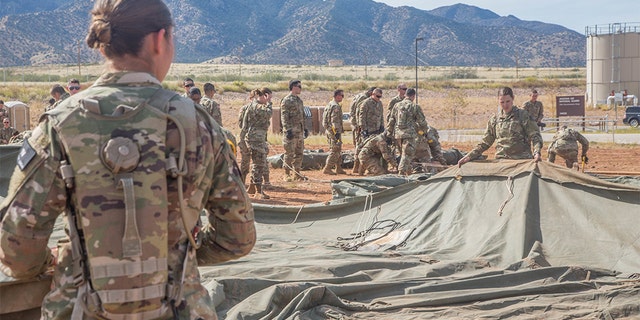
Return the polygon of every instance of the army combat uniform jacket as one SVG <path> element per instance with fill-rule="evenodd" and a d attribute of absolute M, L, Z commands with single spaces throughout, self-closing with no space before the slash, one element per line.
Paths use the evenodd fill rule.
<path fill-rule="evenodd" d="M 121 132 L 117 129 L 110 134 L 128 138 L 138 144 L 142 159 L 147 156 L 146 149 L 164 150 L 167 156 L 184 148 L 183 202 L 179 201 L 177 179 L 168 176 L 152 190 L 138 189 L 135 200 L 148 202 L 163 215 L 168 223 L 167 233 L 150 239 L 141 239 L 142 248 L 165 247 L 168 277 L 182 284 L 182 303 L 176 310 L 180 319 L 217 319 L 210 295 L 200 282 L 198 265 L 208 265 L 238 258 L 249 253 L 255 243 L 254 213 L 229 147 L 219 126 L 199 107 L 190 100 L 174 95 L 165 106 L 166 113 L 178 121 L 194 116 L 194 123 L 181 123 L 183 128 L 179 129 L 173 121 L 149 123 L 125 112 L 123 121 L 137 119 L 130 132 Z M 100 165 L 103 141 L 96 141 L 95 122 L 110 121 L 108 117 L 117 111 L 119 105 L 135 106 L 140 105 L 162 89 L 160 82 L 149 73 L 122 72 L 104 74 L 89 88 L 67 99 L 51 111 L 45 114 L 31 136 L 24 144 L 11 180 L 8 196 L 0 206 L 0 214 L 3 218 L 0 227 L 0 271 L 18 279 L 30 278 L 42 273 L 51 266 L 52 254 L 47 244 L 57 217 L 64 212 L 68 221 L 75 221 L 70 211 L 89 212 L 98 218 L 103 210 L 123 210 L 122 200 L 114 201 L 100 192 L 105 188 L 113 190 L 113 178 L 100 176 L 81 170 L 75 171 L 75 182 L 80 178 L 93 182 L 69 187 L 69 182 L 63 178 L 60 169 L 67 157 L 77 160 L 76 165 L 88 167 Z M 68 238 L 58 243 L 57 263 L 54 267 L 52 290 L 44 299 L 42 306 L 42 319 L 69 319 L 79 298 L 79 287 L 74 284 L 75 264 L 72 260 L 71 244 Z M 208 222 L 200 232 L 202 244 L 197 251 L 189 249 L 189 224 L 183 226 L 183 215 L 193 218 L 199 216 L 204 208 Z M 110 237 L 115 239 L 95 244 L 108 247 L 122 240 L 122 230 L 112 235 L 114 226 L 107 222 L 94 227 L 102 231 L 83 237 Z M 156 215 L 143 208 L 139 208 L 138 225 L 145 226 L 156 221 Z M 78 154 L 63 147 L 62 141 L 86 148 L 96 147 L 94 153 Z M 99 112 L 90 114 L 80 103 L 94 98 L 98 103 Z M 82 117 L 91 117 L 92 128 L 80 121 L 78 126 L 69 127 L 66 120 Z M 153 125 L 158 128 L 166 128 L 160 136 L 144 129 Z M 163 161 L 159 161 L 157 172 L 165 172 Z M 181 144 L 178 131 L 184 132 L 186 142 Z M 167 198 L 153 196 L 162 191 Z M 170 312 L 160 318 L 173 318 Z M 78 198 L 77 193 L 93 196 Z M 149 138 L 139 140 L 140 135 Z"/>
<path fill-rule="evenodd" d="M 223 126 L 220 106 L 217 102 L 212 99 L 205 96 L 202 98 L 200 103 L 203 107 L 213 118 L 218 124 L 219 126 Z"/>
<path fill-rule="evenodd" d="M 496 159 L 532 159 L 533 157 L 531 150 L 533 144 L 533 153 L 540 153 L 543 142 L 537 123 L 530 118 L 528 112 L 514 106 L 510 112 L 505 114 L 502 109 L 499 113 L 492 116 L 489 121 L 482 140 L 468 155 L 470 159 L 474 159 L 479 156 L 496 142 Z"/>

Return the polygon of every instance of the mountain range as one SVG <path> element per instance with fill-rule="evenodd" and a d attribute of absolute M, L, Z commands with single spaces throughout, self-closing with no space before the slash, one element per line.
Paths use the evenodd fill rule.
<path fill-rule="evenodd" d="M 176 26 L 176 62 L 191 63 L 213 62 L 220 63 L 233 63 L 239 61 L 255 64 L 324 65 L 330 60 L 342 60 L 344 64 L 373 65 L 381 62 L 392 65 L 413 65 L 417 54 L 420 65 L 435 66 L 540 67 L 583 67 L 586 62 L 586 43 L 585 36 L 562 26 L 535 21 L 524 21 L 512 16 L 500 16 L 489 10 L 463 4 L 457 4 L 426 11 L 407 6 L 395 7 L 369 0 L 165 0 L 172 12 Z M 0 66 L 89 63 L 100 62 L 100 56 L 86 46 L 84 41 L 93 0 L 2 0 L 0 11 Z"/>

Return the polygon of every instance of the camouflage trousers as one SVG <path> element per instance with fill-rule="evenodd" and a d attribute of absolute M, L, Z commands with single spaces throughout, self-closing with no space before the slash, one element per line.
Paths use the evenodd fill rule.
<path fill-rule="evenodd" d="M 402 147 L 401 153 L 400 164 L 399 162 L 398 170 L 399 174 L 408 175 L 412 173 L 412 163 L 415 157 L 416 153 L 415 138 L 404 138 L 402 139 L 398 139 L 398 144 Z"/>
<path fill-rule="evenodd" d="M 283 166 L 286 172 L 293 169 L 296 172 L 301 175 L 303 157 L 304 149 L 304 140 L 302 136 L 289 139 L 285 137 L 283 139 L 283 146 L 285 151 L 283 158 Z"/>
<path fill-rule="evenodd" d="M 251 167 L 251 171 L 250 182 L 256 184 L 262 184 L 263 180 L 263 177 L 267 171 L 267 162 L 268 146 L 266 142 L 249 142 L 248 146 L 252 163 Z"/>
<path fill-rule="evenodd" d="M 373 150 L 366 148 L 360 150 L 358 155 L 360 162 L 359 174 L 363 174 L 368 171 L 372 175 L 380 175 L 385 174 L 388 172 L 386 168 L 382 166 L 384 162 L 386 164 L 381 154 Z"/>
<path fill-rule="evenodd" d="M 556 155 L 560 156 L 561 157 L 565 160 L 565 164 L 567 168 L 573 168 L 573 164 L 578 162 L 578 150 L 574 149 L 566 149 L 562 150 L 549 150 L 548 155 L 548 161 L 553 163 L 554 162 L 555 162 Z"/>
<path fill-rule="evenodd" d="M 240 168 L 242 175 L 242 179 L 246 184 L 246 177 L 249 173 L 250 167 L 250 152 L 249 148 L 244 140 L 241 139 L 238 143 L 238 146 L 239 152 L 241 156 Z"/>
<path fill-rule="evenodd" d="M 326 167 L 331 169 L 335 165 L 337 169 L 340 166 L 342 161 L 341 156 L 342 142 L 337 140 L 333 134 L 327 134 L 327 137 L 329 145 L 329 154 L 326 160 Z"/>

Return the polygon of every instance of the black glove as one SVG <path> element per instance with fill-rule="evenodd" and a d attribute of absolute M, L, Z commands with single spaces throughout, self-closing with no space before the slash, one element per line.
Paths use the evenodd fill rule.
<path fill-rule="evenodd" d="M 546 127 L 546 123 L 538 123 L 538 126 L 542 128 L 545 128 Z"/>
<path fill-rule="evenodd" d="M 589 159 L 588 158 L 586 154 L 581 156 L 583 157 L 581 158 L 584 163 L 587 164 Z"/>
<path fill-rule="evenodd" d="M 361 133 L 364 138 L 368 137 L 369 135 L 367 130 L 363 130 Z"/>
<path fill-rule="evenodd" d="M 340 141 L 341 139 L 341 134 L 339 133 L 335 133 L 335 135 L 334 135 L 336 140 Z"/>
<path fill-rule="evenodd" d="M 290 140 L 294 138 L 294 135 L 292 129 L 288 129 L 286 132 L 286 138 Z"/>
<path fill-rule="evenodd" d="M 304 138 L 305 139 L 309 136 L 309 132 L 308 129 L 304 129 L 304 134 L 303 132 Z"/>

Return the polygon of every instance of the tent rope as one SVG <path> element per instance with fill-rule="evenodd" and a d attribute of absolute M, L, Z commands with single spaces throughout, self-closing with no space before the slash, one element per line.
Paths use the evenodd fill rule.
<path fill-rule="evenodd" d="M 502 203 L 498 211 L 498 215 L 501 216 L 502 216 L 503 212 L 503 210 L 506 205 L 514 196 L 513 188 L 514 186 L 513 178 L 514 177 L 510 176 L 507 178 L 506 185 L 507 189 L 509 193 L 509 195 L 507 199 Z"/>

